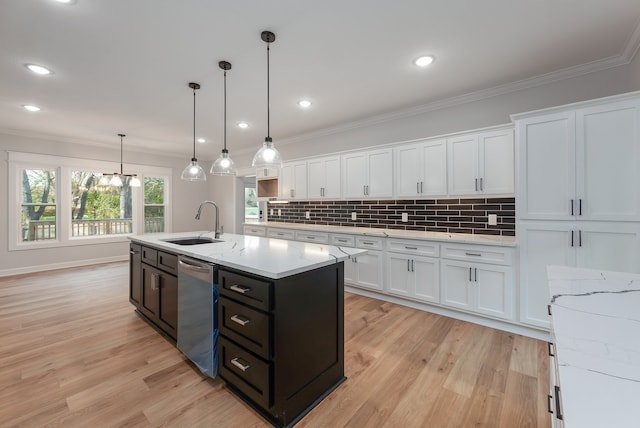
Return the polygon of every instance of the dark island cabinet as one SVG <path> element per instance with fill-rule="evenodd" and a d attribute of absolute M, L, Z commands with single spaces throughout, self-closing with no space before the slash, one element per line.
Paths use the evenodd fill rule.
<path fill-rule="evenodd" d="M 177 266 L 178 260 L 177 255 L 144 245 L 131 243 L 130 248 L 130 301 L 144 317 L 148 321 L 158 328 L 174 341 L 177 339 L 177 289 Z"/>
<path fill-rule="evenodd" d="M 292 426 L 344 380 L 344 307 L 343 262 L 275 280 L 220 266 L 218 273 L 220 296 L 218 315 L 219 336 L 219 374 L 226 382 L 229 389 L 245 401 L 274 425 L 280 427 Z"/>

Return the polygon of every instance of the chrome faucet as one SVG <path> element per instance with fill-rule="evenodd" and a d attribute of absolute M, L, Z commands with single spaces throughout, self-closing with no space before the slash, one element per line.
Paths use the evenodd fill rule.
<path fill-rule="evenodd" d="M 195 219 L 198 220 L 200 219 L 202 209 L 205 204 L 210 204 L 214 206 L 215 208 L 215 216 L 216 214 L 215 223 L 215 239 L 219 239 L 221 234 L 219 224 L 219 210 L 218 206 L 215 202 L 208 200 L 201 203 L 196 214 Z"/>

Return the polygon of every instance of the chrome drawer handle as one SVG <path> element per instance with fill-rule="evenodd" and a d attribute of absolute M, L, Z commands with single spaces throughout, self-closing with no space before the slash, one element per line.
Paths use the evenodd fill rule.
<path fill-rule="evenodd" d="M 307 239 L 314 240 L 317 238 L 313 236 L 307 236 Z"/>
<path fill-rule="evenodd" d="M 375 245 L 375 243 L 373 242 L 363 241 L 362 244 L 365 245 Z"/>
<path fill-rule="evenodd" d="M 140 252 L 141 251 L 131 250 L 130 249 L 130 254 L 133 255 L 139 254 Z"/>
<path fill-rule="evenodd" d="M 412 250 L 418 250 L 418 248 L 417 247 L 413 247 L 405 246 L 405 249 Z"/>
<path fill-rule="evenodd" d="M 345 243 L 349 241 L 345 239 L 344 239 L 337 239 L 338 243 L 339 242 Z"/>
<path fill-rule="evenodd" d="M 239 315 L 235 314 L 229 318 L 236 323 L 242 326 L 244 326 L 250 322 L 250 319 L 246 318 L 241 318 Z"/>
<path fill-rule="evenodd" d="M 252 290 L 248 287 L 244 287 L 240 285 L 234 284 L 234 285 L 229 286 L 230 290 L 243 294 L 247 294 L 246 293 Z"/>
<path fill-rule="evenodd" d="M 483 255 L 479 253 L 475 253 L 465 252 L 465 255 L 470 256 L 475 256 L 480 257 Z"/>
<path fill-rule="evenodd" d="M 231 364 L 232 364 L 244 372 L 248 370 L 250 367 L 250 365 L 248 364 L 242 364 L 239 359 L 239 358 L 236 357 L 231 360 Z"/>

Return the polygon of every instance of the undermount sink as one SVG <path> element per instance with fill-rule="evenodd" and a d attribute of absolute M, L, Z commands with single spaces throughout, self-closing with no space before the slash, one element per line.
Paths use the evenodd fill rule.
<path fill-rule="evenodd" d="M 163 241 L 179 245 L 194 245 L 214 243 L 222 242 L 224 241 L 206 237 L 182 237 L 184 238 L 164 239 Z"/>

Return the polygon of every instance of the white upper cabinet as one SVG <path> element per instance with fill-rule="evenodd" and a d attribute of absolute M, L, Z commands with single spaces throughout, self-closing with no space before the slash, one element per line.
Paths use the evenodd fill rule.
<path fill-rule="evenodd" d="M 341 167 L 340 156 L 332 156 L 323 158 L 311 159 L 307 161 L 307 171 L 308 177 L 307 181 L 308 187 L 308 198 L 312 199 L 319 198 L 328 198 L 339 199 L 341 196 Z"/>
<path fill-rule="evenodd" d="M 576 220 L 640 221 L 640 101 L 631 99 L 584 108 L 528 117 L 516 120 L 519 160 L 518 218 L 523 219 Z"/>
<path fill-rule="evenodd" d="M 342 162 L 342 188 L 343 198 L 386 198 L 392 196 L 392 179 L 393 175 L 392 148 L 344 154 L 341 158 Z"/>
<path fill-rule="evenodd" d="M 302 199 L 307 198 L 307 161 L 285 163 L 280 172 L 280 199 Z"/>
<path fill-rule="evenodd" d="M 266 168 L 256 168 L 256 177 L 257 179 L 266 178 L 277 178 L 279 175 L 279 168 L 268 168 L 264 167 Z"/>
<path fill-rule="evenodd" d="M 394 197 L 425 197 L 446 196 L 447 192 L 446 145 L 446 140 L 427 141 L 394 148 Z"/>
<path fill-rule="evenodd" d="M 448 138 L 447 144 L 448 195 L 457 195 L 514 194 L 514 150 L 513 129 L 509 129 L 462 135 L 458 137 Z"/>

